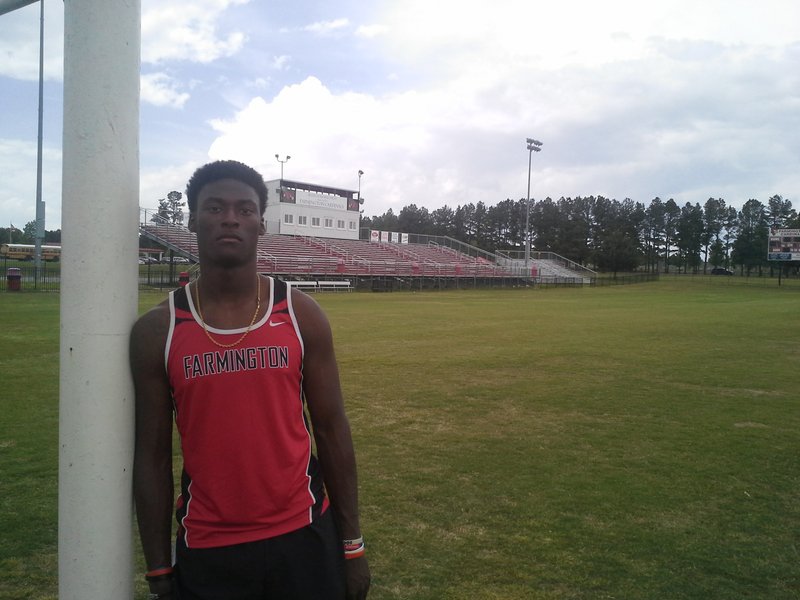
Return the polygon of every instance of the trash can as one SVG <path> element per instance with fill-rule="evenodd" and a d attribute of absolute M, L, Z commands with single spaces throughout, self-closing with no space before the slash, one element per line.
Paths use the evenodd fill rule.
<path fill-rule="evenodd" d="M 18 268 L 7 268 L 7 291 L 21 291 L 21 270 Z"/>
<path fill-rule="evenodd" d="M 179 273 L 179 283 L 181 287 L 183 287 L 189 284 L 190 279 L 189 278 L 189 272 L 185 271 Z"/>

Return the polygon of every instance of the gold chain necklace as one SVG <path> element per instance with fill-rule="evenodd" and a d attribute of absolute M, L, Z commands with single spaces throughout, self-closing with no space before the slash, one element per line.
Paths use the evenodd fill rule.
<path fill-rule="evenodd" d="M 231 348 L 236 346 L 243 341 L 250 332 L 256 320 L 260 310 L 261 291 L 260 278 L 257 274 L 257 306 L 250 323 L 244 333 L 234 342 L 230 344 L 224 344 L 214 339 L 209 332 L 202 312 L 200 298 L 199 281 L 195 283 L 195 287 L 197 299 L 197 307 L 203 329 L 206 335 L 211 342 L 217 346 L 223 348 Z"/>

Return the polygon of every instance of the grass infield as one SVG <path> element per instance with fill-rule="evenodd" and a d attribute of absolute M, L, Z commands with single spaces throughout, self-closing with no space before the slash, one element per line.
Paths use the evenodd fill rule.
<path fill-rule="evenodd" d="M 800 414 L 796 384 L 800 354 L 797 317 L 798 287 L 735 286 L 726 281 L 665 279 L 658 283 L 609 288 L 317 295 L 332 322 L 359 465 L 363 526 L 373 573 L 372 599 L 717 599 L 744 598 L 786 599 L 800 597 Z M 0 302 L 0 599 L 56 599 L 58 359 L 58 295 L 1 293 Z M 163 295 L 143 295 L 142 310 L 154 305 Z"/>

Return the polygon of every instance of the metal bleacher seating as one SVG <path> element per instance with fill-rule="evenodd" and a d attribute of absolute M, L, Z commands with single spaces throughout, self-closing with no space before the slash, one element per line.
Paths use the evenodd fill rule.
<path fill-rule="evenodd" d="M 452 249 L 434 244 L 391 244 L 354 240 L 294 236 L 267 233 L 260 238 L 257 252 L 259 269 L 265 272 L 292 277 L 305 278 L 312 276 L 412 276 L 435 277 L 494 277 L 509 275 L 505 269 L 482 257 L 472 257 Z M 169 224 L 147 224 L 140 226 L 141 234 L 192 260 L 198 261 L 196 236 L 181 225 Z"/>

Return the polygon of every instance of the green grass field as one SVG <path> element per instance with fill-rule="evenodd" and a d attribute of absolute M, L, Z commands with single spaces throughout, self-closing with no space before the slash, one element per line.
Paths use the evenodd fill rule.
<path fill-rule="evenodd" d="M 797 377 L 800 354 L 797 286 L 776 287 L 732 285 L 729 280 L 663 280 L 658 283 L 609 288 L 318 295 L 331 320 L 359 462 L 363 525 L 373 572 L 372 599 L 720 599 L 800 597 L 800 412 Z M 56 598 L 58 314 L 57 294 L 1 294 L 0 299 L 0 599 Z M 143 296 L 143 311 L 162 296 Z"/>

